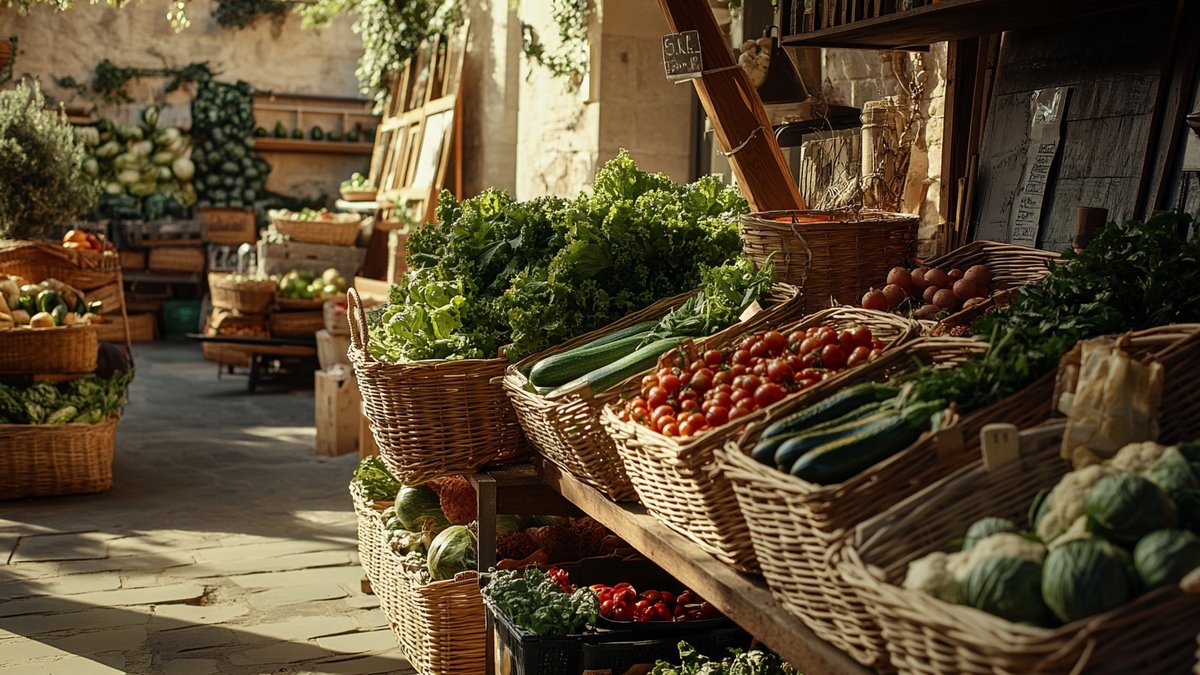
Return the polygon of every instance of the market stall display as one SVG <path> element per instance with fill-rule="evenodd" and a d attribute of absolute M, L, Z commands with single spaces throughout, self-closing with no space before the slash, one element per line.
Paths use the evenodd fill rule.
<path fill-rule="evenodd" d="M 276 208 L 268 213 L 273 227 L 279 234 L 299 242 L 305 243 L 340 246 L 352 246 L 358 237 L 359 227 L 363 219 L 361 215 L 349 213 L 333 213 L 323 209 L 316 210 L 308 209 L 297 212 Z"/>

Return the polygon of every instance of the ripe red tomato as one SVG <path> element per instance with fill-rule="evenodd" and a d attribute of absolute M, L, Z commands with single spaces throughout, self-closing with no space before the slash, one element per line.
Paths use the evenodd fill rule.
<path fill-rule="evenodd" d="M 614 604 L 612 612 L 612 619 L 616 621 L 632 621 L 633 619 L 631 606 L 628 603 L 620 602 Z"/>
<path fill-rule="evenodd" d="M 751 356 L 761 358 L 769 356 L 769 349 L 765 341 L 758 339 L 751 345 L 749 352 Z"/>
<path fill-rule="evenodd" d="M 713 377 L 713 384 L 716 386 L 726 385 L 732 382 L 734 376 L 730 370 L 723 370 L 722 371 L 716 372 Z"/>
<path fill-rule="evenodd" d="M 600 602 L 599 610 L 601 615 L 607 617 L 611 616 L 613 609 L 613 603 L 611 599 Z"/>
<path fill-rule="evenodd" d="M 674 415 L 675 410 L 672 406 L 664 404 L 654 408 L 651 414 L 651 421 L 657 424 L 658 419 L 665 415 Z"/>
<path fill-rule="evenodd" d="M 717 427 L 724 424 L 729 421 L 729 415 L 730 411 L 728 407 L 718 405 L 714 405 L 707 411 L 706 420 L 709 425 L 713 427 Z"/>
<path fill-rule="evenodd" d="M 701 392 L 709 391 L 713 383 L 714 374 L 710 368 L 702 367 L 694 372 L 689 383 L 691 387 Z"/>
<path fill-rule="evenodd" d="M 654 605 L 655 619 L 653 620 L 662 621 L 672 621 L 673 615 L 671 608 L 665 603 L 660 601 Z"/>
<path fill-rule="evenodd" d="M 809 336 L 800 345 L 800 355 L 806 355 L 811 353 L 818 349 L 821 345 L 821 341 L 816 336 Z"/>
<path fill-rule="evenodd" d="M 732 362 L 736 365 L 745 366 L 750 364 L 751 354 L 748 350 L 740 349 L 735 351 L 733 355 Z"/>
<path fill-rule="evenodd" d="M 672 422 L 664 425 L 658 431 L 663 435 L 669 437 L 679 437 L 679 429 L 677 424 L 672 419 Z"/>
<path fill-rule="evenodd" d="M 732 392 L 718 391 L 712 395 L 711 401 L 714 406 L 718 406 L 728 408 L 733 406 Z"/>
<path fill-rule="evenodd" d="M 715 367 L 721 364 L 723 360 L 723 354 L 718 350 L 712 349 L 706 351 L 703 355 L 703 360 L 706 365 L 710 367 Z"/>
<path fill-rule="evenodd" d="M 838 344 L 848 355 L 858 344 L 857 339 L 850 330 L 843 330 L 838 335 Z"/>
<path fill-rule="evenodd" d="M 761 360 L 752 367 L 751 372 L 755 375 L 761 378 L 767 376 L 769 363 L 765 360 Z"/>
<path fill-rule="evenodd" d="M 675 416 L 671 414 L 665 414 L 654 420 L 656 430 L 661 433 L 665 433 L 664 429 L 668 426 L 676 426 L 677 420 Z"/>
<path fill-rule="evenodd" d="M 652 386 L 646 397 L 647 405 L 652 409 L 656 409 L 665 404 L 670 396 L 660 386 Z"/>
<path fill-rule="evenodd" d="M 781 385 L 769 382 L 759 386 L 755 391 L 754 396 L 755 403 L 760 407 L 765 407 L 782 399 L 788 394 Z"/>
<path fill-rule="evenodd" d="M 873 336 L 870 329 L 862 325 L 858 325 L 852 331 L 857 345 L 865 346 L 869 347 L 872 346 Z"/>
<path fill-rule="evenodd" d="M 835 345 L 826 345 L 821 352 L 821 360 L 824 367 L 828 369 L 840 369 L 846 364 L 846 353 L 839 347 Z"/>
<path fill-rule="evenodd" d="M 730 410 L 729 416 L 729 420 L 734 420 L 749 414 L 751 412 L 750 409 L 741 405 L 735 405 L 735 407 Z"/>
<path fill-rule="evenodd" d="M 681 401 L 679 407 L 680 410 L 684 412 L 692 412 L 698 410 L 699 406 L 695 398 L 690 398 Z"/>
<path fill-rule="evenodd" d="M 745 374 L 747 367 L 742 364 L 738 364 L 731 367 L 728 372 L 734 377 Z"/>
<path fill-rule="evenodd" d="M 781 384 L 787 383 L 791 382 L 794 376 L 794 370 L 786 359 L 774 359 L 768 364 L 767 376 L 770 381 Z"/>
<path fill-rule="evenodd" d="M 674 603 L 676 599 L 674 594 L 668 591 L 661 591 L 661 601 L 669 605 Z"/>
<path fill-rule="evenodd" d="M 787 341 L 789 345 L 795 345 L 803 341 L 807 336 L 805 332 L 797 330 L 790 333 L 787 337 Z"/>
<path fill-rule="evenodd" d="M 818 335 L 818 339 L 822 345 L 839 345 L 838 333 L 832 327 L 824 326 Z"/>
<path fill-rule="evenodd" d="M 650 374 L 642 377 L 642 383 L 643 387 L 658 385 L 658 378 L 656 374 Z"/>
<path fill-rule="evenodd" d="M 869 360 L 870 352 L 869 347 L 859 345 L 855 347 L 850 353 L 850 354 L 846 361 L 846 367 L 851 368 L 862 364 Z"/>
<path fill-rule="evenodd" d="M 686 438 L 692 436 L 696 431 L 693 427 L 690 422 L 685 420 L 677 425 L 678 427 L 678 436 L 681 438 Z"/>
<path fill-rule="evenodd" d="M 768 349 L 772 354 L 777 355 L 783 351 L 787 345 L 787 338 L 781 333 L 777 331 L 771 330 L 766 332 L 762 336 L 762 340 Z"/>
<path fill-rule="evenodd" d="M 661 377 L 659 387 L 669 395 L 673 395 L 680 390 L 681 382 L 679 375 L 669 374 L 664 377 Z"/>

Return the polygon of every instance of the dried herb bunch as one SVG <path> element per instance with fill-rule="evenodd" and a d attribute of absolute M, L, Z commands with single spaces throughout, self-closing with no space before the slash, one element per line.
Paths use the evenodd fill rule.
<path fill-rule="evenodd" d="M 75 139 L 73 128 L 63 113 L 45 111 L 45 101 L 39 85 L 35 83 L 30 87 L 23 82 L 13 89 L 0 92 L 0 239 L 27 239 L 44 237 L 54 225 L 69 221 L 92 208 L 97 198 L 96 184 L 83 170 L 84 149 Z"/>

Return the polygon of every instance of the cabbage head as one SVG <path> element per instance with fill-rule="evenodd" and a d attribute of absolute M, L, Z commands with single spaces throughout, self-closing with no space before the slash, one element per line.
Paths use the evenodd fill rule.
<path fill-rule="evenodd" d="M 452 579 L 458 573 L 477 569 L 476 536 L 465 526 L 450 526 L 437 535 L 428 547 L 427 567 L 431 578 L 435 581 Z"/>
<path fill-rule="evenodd" d="M 1085 509 L 1091 532 L 1117 543 L 1132 546 L 1144 536 L 1156 530 L 1175 526 L 1178 518 L 1175 507 L 1168 496 L 1150 480 L 1134 474 L 1112 474 L 1103 477 L 1092 486 L 1087 495 Z"/>
<path fill-rule="evenodd" d="M 986 517 L 976 521 L 968 528 L 963 545 L 963 550 L 970 550 L 980 541 L 994 534 L 1001 533 L 1018 533 L 1019 529 L 1010 519 L 995 517 Z"/>
<path fill-rule="evenodd" d="M 1136 583 L 1127 553 L 1109 542 L 1095 537 L 1072 541 L 1050 551 L 1045 562 L 1041 591 L 1046 603 L 1060 621 L 1068 623 L 1112 610 L 1125 604 L 1137 595 Z"/>
<path fill-rule="evenodd" d="M 1196 488 L 1198 484 L 1197 478 L 1186 458 L 1177 447 L 1172 446 L 1167 448 L 1153 466 L 1143 475 L 1170 496 L 1180 490 Z"/>
<path fill-rule="evenodd" d="M 958 585 L 958 601 L 1009 621 L 1038 625 L 1046 625 L 1050 616 L 1041 594 L 1043 567 L 1030 559 L 1006 557 L 989 557 L 974 565 Z"/>
<path fill-rule="evenodd" d="M 1136 544 L 1133 555 L 1134 566 L 1144 589 L 1148 591 L 1165 586 L 1178 584 L 1180 580 L 1194 569 L 1200 566 L 1200 537 L 1189 531 L 1170 529 L 1162 529 L 1149 534 Z"/>
<path fill-rule="evenodd" d="M 432 489 L 425 485 L 403 486 L 398 492 L 395 503 L 396 515 L 404 529 L 418 532 L 430 527 L 435 533 L 440 532 L 449 526 L 449 522 L 441 509 L 438 496 Z"/>

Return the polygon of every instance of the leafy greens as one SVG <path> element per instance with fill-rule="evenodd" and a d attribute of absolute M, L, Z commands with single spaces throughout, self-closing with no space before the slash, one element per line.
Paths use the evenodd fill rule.
<path fill-rule="evenodd" d="M 572 593 L 567 593 L 546 572 L 532 566 L 521 571 L 513 570 L 496 570 L 487 584 L 481 592 L 489 604 L 522 631 L 530 635 L 543 636 L 559 636 L 573 634 L 595 623 L 598 612 L 598 604 L 595 596 L 589 588 L 581 588 Z"/>
<path fill-rule="evenodd" d="M 125 396 L 127 388 L 133 377 L 133 369 L 105 377 L 91 376 L 59 383 L 39 382 L 26 387 L 22 387 L 0 384 L 0 424 L 99 424 L 120 413 L 127 402 Z"/>

